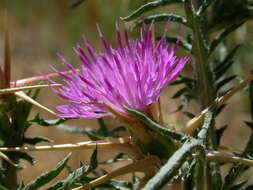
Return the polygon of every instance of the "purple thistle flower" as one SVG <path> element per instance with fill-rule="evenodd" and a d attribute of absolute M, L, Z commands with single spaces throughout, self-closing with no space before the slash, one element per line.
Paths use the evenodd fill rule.
<path fill-rule="evenodd" d="M 123 39 L 116 24 L 116 36 L 118 47 L 113 49 L 105 40 L 98 26 L 99 35 L 103 45 L 105 52 L 101 53 L 96 53 L 90 45 L 85 42 L 86 52 L 79 46 L 74 48 L 75 53 L 79 56 L 82 64 L 79 72 L 61 56 L 60 58 L 67 69 L 71 69 L 74 74 L 70 75 L 59 73 L 64 79 L 65 84 L 53 90 L 58 96 L 68 101 L 71 105 L 60 105 L 55 108 L 60 112 L 59 116 L 65 118 L 98 118 L 111 115 L 116 117 L 116 113 L 122 116 L 126 116 L 125 107 L 146 113 L 148 106 L 158 100 L 164 87 L 179 75 L 189 57 L 177 58 L 175 54 L 177 48 L 177 44 L 169 50 L 164 37 L 158 42 L 153 42 L 152 27 L 152 23 L 147 30 L 141 29 L 141 39 L 129 40 L 125 28 Z"/>

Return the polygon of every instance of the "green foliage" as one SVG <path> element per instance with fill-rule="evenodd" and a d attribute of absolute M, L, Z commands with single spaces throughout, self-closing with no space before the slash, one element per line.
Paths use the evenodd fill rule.
<path fill-rule="evenodd" d="M 0 185 L 0 190 L 8 190 L 8 189 Z"/>
<path fill-rule="evenodd" d="M 90 160 L 90 164 L 88 165 L 84 165 L 79 168 L 70 174 L 69 175 L 66 179 L 63 180 L 58 182 L 48 189 L 49 190 L 66 190 L 70 189 L 74 187 L 81 182 L 82 182 L 82 178 L 97 168 L 98 165 L 97 160 L 97 149 L 95 149 L 92 155 Z"/>
<path fill-rule="evenodd" d="M 49 120 L 45 120 L 38 115 L 40 114 L 37 114 L 34 119 L 28 121 L 28 122 L 30 125 L 35 124 L 46 127 L 55 126 L 60 124 L 66 121 L 66 119 L 63 119 L 59 118 L 61 119 Z"/>
<path fill-rule="evenodd" d="M 181 47 L 188 53 L 190 53 L 192 49 L 192 45 L 186 41 L 184 40 L 173 37 L 166 37 L 166 42 L 168 43 L 177 44 Z M 161 39 L 159 36 L 158 40 Z"/>
<path fill-rule="evenodd" d="M 167 128 L 155 122 L 145 114 L 138 111 L 126 108 L 129 115 L 136 118 L 145 125 L 147 131 L 152 137 L 151 143 L 145 145 L 137 141 L 132 143 L 140 148 L 144 156 L 155 155 L 161 160 L 162 165 L 160 169 L 145 185 L 144 190 L 159 190 L 169 183 L 183 179 L 184 190 L 201 190 L 205 188 L 215 190 L 228 190 L 251 189 L 252 186 L 245 187 L 246 181 L 238 183 L 238 179 L 249 167 L 242 164 L 233 164 L 223 180 L 221 177 L 220 166 L 218 162 L 207 161 L 206 153 L 210 151 L 217 151 L 228 125 L 217 129 L 215 122 L 216 117 L 224 110 L 225 105 L 217 106 L 216 100 L 219 95 L 227 92 L 227 86 L 237 78 L 237 74 L 232 74 L 230 69 L 234 64 L 234 58 L 240 46 L 233 43 L 233 48 L 228 46 L 227 40 L 233 32 L 245 23 L 253 18 L 252 0 L 224 0 L 220 1 L 214 0 L 158 0 L 144 3 L 128 16 L 121 18 L 125 21 L 133 21 L 133 26 L 138 27 L 152 22 L 156 23 L 172 21 L 186 27 L 187 37 L 181 36 L 177 37 L 165 36 L 166 43 L 175 44 L 192 57 L 193 70 L 177 78 L 171 85 L 181 85 L 178 91 L 170 98 L 182 100 L 176 111 L 183 111 L 182 113 L 191 119 L 197 115 L 186 110 L 190 101 L 195 101 L 201 111 L 208 107 L 203 124 L 200 124 L 191 137 Z M 38 113 L 32 120 L 28 119 L 32 105 L 11 95 L 7 97 L 1 97 L 0 118 L 0 147 L 20 147 L 25 144 L 34 145 L 44 142 L 51 142 L 51 140 L 43 137 L 26 137 L 26 130 L 34 124 L 46 127 L 53 127 L 64 132 L 77 135 L 86 135 L 92 140 L 102 140 L 120 137 L 122 132 L 126 132 L 126 126 L 119 126 L 112 129 L 107 126 L 103 119 L 98 119 L 99 129 L 70 127 L 64 123 L 67 119 L 45 120 Z M 66 190 L 84 185 L 98 178 L 101 172 L 96 170 L 98 165 L 115 163 L 129 156 L 121 152 L 113 158 L 101 162 L 97 162 L 97 148 L 91 156 L 89 165 L 81 165 L 76 171 L 67 166 L 68 156 L 63 160 L 52 170 L 47 172 L 28 184 L 19 184 L 19 190 L 29 190 L 42 188 L 46 184 L 54 179 L 64 168 L 68 168 L 69 174 L 66 178 L 55 183 L 49 190 Z M 14 189 L 18 186 L 14 180 L 17 170 L 5 161 L 1 160 L 0 165 L 0 190 Z M 251 135 L 244 150 L 238 155 L 243 158 L 253 160 L 253 83 L 248 88 L 251 108 L 251 121 L 244 121 L 251 130 Z M 131 189 L 136 188 L 137 180 L 133 176 L 134 180 L 130 182 L 114 180 L 109 180 L 97 187 L 101 189 Z M 19 159 L 24 159 L 33 164 L 34 160 L 29 154 L 22 152 L 11 152 L 6 154 L 10 159 L 18 163 Z M 163 8 L 174 4 L 178 4 L 184 12 L 174 13 L 162 12 L 170 9 Z M 77 8 L 86 0 L 72 0 L 69 8 Z M 38 96 L 39 91 L 30 91 L 26 93 L 34 99 Z M 225 48 L 225 55 L 221 50 Z M 102 169 L 103 174 L 108 172 Z M 155 39 L 161 39 L 160 35 Z M 223 162 L 227 164 L 226 158 Z"/>
<path fill-rule="evenodd" d="M 31 111 L 32 105 L 26 101 L 18 99 L 13 95 L 8 95 L 1 97 L 0 118 L 0 147 L 20 147 L 26 144 L 34 145 L 38 143 L 45 142 L 50 142 L 49 139 L 42 137 L 38 137 L 32 138 L 26 137 L 26 132 L 32 124 L 28 120 L 29 115 Z M 0 160 L 0 185 L 2 185 L 9 188 L 13 188 L 17 186 L 16 175 L 17 169 L 9 163 L 3 160 Z M 10 152 L 6 154 L 12 161 L 18 163 L 21 158 L 27 161 L 31 164 L 35 163 L 33 158 L 29 154 L 22 152 Z M 26 92 L 31 98 L 36 99 L 39 93 L 39 90 L 30 91 Z"/>
<path fill-rule="evenodd" d="M 135 110 L 125 108 L 131 114 L 135 116 L 146 124 L 146 125 L 150 130 L 154 131 L 160 135 L 163 136 L 175 139 L 176 140 L 184 141 L 185 140 L 188 138 L 186 135 L 180 133 L 166 128 L 161 126 L 157 123 L 153 121 L 148 117 L 144 114 Z"/>
<path fill-rule="evenodd" d="M 240 47 L 239 45 L 235 47 L 224 57 L 226 58 L 216 65 L 215 66 L 214 70 L 213 71 L 214 77 L 217 82 L 228 70 L 232 65 L 234 63 L 233 60 L 232 60 L 235 54 L 238 50 L 239 46 Z"/>
<path fill-rule="evenodd" d="M 36 136 L 38 137 L 30 138 L 24 138 L 24 143 L 30 144 L 31 145 L 35 145 L 39 143 L 48 142 L 46 143 L 52 142 L 52 140 L 44 137 Z"/>
<path fill-rule="evenodd" d="M 50 171 L 47 172 L 43 174 L 33 181 L 29 183 L 22 188 L 22 190 L 35 190 L 43 186 L 52 180 L 59 175 L 60 172 L 64 169 L 66 165 L 68 160 L 69 160 L 70 154 L 69 155 L 65 157 L 62 161 L 59 162 L 55 168 Z"/>
<path fill-rule="evenodd" d="M 252 3 L 246 0 L 232 1 L 219 1 L 211 0 L 199 1 L 187 0 L 181 3 L 184 4 L 186 18 L 173 14 L 172 19 L 170 13 L 162 13 L 150 15 L 145 14 L 158 7 L 166 6 L 160 3 L 163 1 L 151 2 L 143 5 L 137 9 L 129 16 L 124 18 L 126 21 L 136 19 L 139 27 L 143 23 L 166 21 L 170 18 L 172 20 L 185 25 L 191 30 L 190 38 L 185 41 L 174 37 L 166 36 L 167 43 L 176 43 L 188 53 L 191 53 L 194 58 L 195 69 L 193 74 L 194 78 L 190 78 L 185 76 L 181 76 L 170 85 L 183 85 L 171 98 L 181 98 L 182 102 L 176 111 L 180 111 L 186 108 L 190 101 L 195 100 L 200 106 L 203 109 L 211 105 L 219 93 L 224 93 L 226 85 L 233 81 L 238 76 L 234 75 L 226 75 L 233 64 L 234 56 L 240 45 L 235 46 L 225 57 L 223 60 L 217 60 L 220 45 L 225 46 L 227 37 L 246 21 L 252 19 Z M 210 112 L 211 116 L 206 118 L 205 122 L 198 134 L 198 138 L 202 140 L 208 150 L 216 150 L 221 141 L 222 135 L 226 129 L 226 126 L 216 130 L 213 121 L 218 114 L 224 109 L 225 105 L 214 109 L 214 113 Z M 167 177 L 170 173 L 173 164 L 169 165 L 165 164 L 156 176 L 147 183 L 146 189 L 158 189 L 170 181 L 172 177 Z M 203 180 L 196 181 L 193 176 L 197 176 L 202 177 L 203 168 L 199 170 L 198 162 L 196 162 L 196 158 L 186 178 L 187 184 L 190 185 L 190 189 L 203 189 Z M 240 189 L 246 184 L 242 183 L 233 186 L 236 179 L 247 167 L 240 165 L 237 170 L 236 164 L 225 179 L 224 189 Z M 149 129 L 163 136 L 167 135 L 171 138 L 179 140 L 182 137 L 176 136 L 169 131 L 141 115 L 130 111 L 134 115 L 143 121 L 147 125 Z M 213 176 L 208 179 L 211 183 L 209 188 L 216 189 L 221 185 L 222 181 L 220 175 L 219 166 L 215 163 L 207 163 L 207 172 L 212 172 Z M 248 154 L 242 154 L 247 158 L 253 144 L 250 137 L 248 144 Z M 193 118 L 195 114 L 185 111 L 184 113 L 188 118 Z M 245 122 L 249 127 L 253 128 L 252 122 Z M 179 164 L 180 162 L 175 162 L 174 165 Z M 167 171 L 162 174 L 161 171 Z M 184 188 L 188 189 L 186 184 Z M 180 151 L 179 148 L 176 152 Z M 167 167 L 167 170 L 163 169 Z M 198 170 L 200 173 L 198 176 Z"/>
<path fill-rule="evenodd" d="M 88 128 L 81 128 L 71 127 L 64 124 L 56 125 L 56 128 L 61 131 L 72 134 L 80 135 L 84 135 L 88 136 L 91 140 L 99 140 L 113 138 L 119 137 L 118 133 L 126 131 L 126 128 L 123 126 L 119 126 L 111 130 L 108 127 L 105 123 L 103 119 L 102 120 L 101 118 L 97 120 L 99 125 L 99 127 L 98 129 Z"/>
<path fill-rule="evenodd" d="M 11 154 L 15 157 L 19 157 L 17 158 L 22 159 L 26 161 L 32 165 L 36 162 L 35 161 L 34 158 L 27 153 L 23 152 L 14 152 Z"/>

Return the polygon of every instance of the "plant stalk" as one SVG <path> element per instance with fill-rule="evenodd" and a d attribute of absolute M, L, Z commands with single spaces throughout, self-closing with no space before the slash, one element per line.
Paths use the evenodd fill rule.
<path fill-rule="evenodd" d="M 192 52 L 195 59 L 195 63 L 196 89 L 198 96 L 198 103 L 201 110 L 205 109 L 207 107 L 215 100 L 216 96 L 216 92 L 211 73 L 209 67 L 209 63 L 208 50 L 205 37 L 206 37 L 205 31 L 202 29 L 204 28 L 202 19 L 206 18 L 197 13 L 197 11 L 201 6 L 194 1 L 195 0 L 191 0 L 187 2 L 189 6 L 186 6 L 186 12 L 188 12 L 188 19 L 191 19 L 192 30 L 193 34 L 193 45 Z M 207 163 L 206 172 L 207 185 L 207 189 L 218 190 L 217 184 L 221 184 L 222 180 L 220 175 L 220 171 L 219 166 L 211 162 Z M 216 137 L 214 130 L 210 129 L 210 131 L 207 135 L 207 141 L 208 143 L 206 149 L 212 149 L 216 150 L 216 147 L 212 139 L 215 139 Z M 215 124 L 212 124 L 211 128 L 215 128 Z"/>

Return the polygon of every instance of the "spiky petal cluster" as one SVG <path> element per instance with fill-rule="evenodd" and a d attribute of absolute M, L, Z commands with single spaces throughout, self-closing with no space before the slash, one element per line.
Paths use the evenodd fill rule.
<path fill-rule="evenodd" d="M 60 74 L 65 78 L 65 84 L 54 91 L 62 98 L 68 101 L 71 104 L 58 106 L 55 108 L 60 112 L 59 116 L 66 118 L 98 118 L 110 115 L 114 115 L 108 107 L 122 115 L 126 114 L 124 107 L 137 110 L 145 113 L 147 106 L 158 100 L 162 91 L 166 85 L 175 79 L 183 68 L 188 59 L 187 57 L 181 58 L 176 58 L 176 48 L 174 47 L 169 50 L 168 45 L 164 42 L 164 38 L 157 42 L 154 42 L 151 28 L 151 24 L 148 30 L 141 30 L 141 39 L 129 40 L 126 30 L 124 30 L 124 36 L 122 38 L 117 25 L 117 31 L 116 36 L 118 47 L 114 48 L 108 45 L 98 27 L 99 33 L 105 52 L 101 53 L 96 53 L 88 43 L 85 42 L 86 52 L 78 45 L 74 50 L 80 59 L 82 64 L 80 68 L 80 72 L 78 72 L 61 56 L 64 65 L 73 70 L 73 75 Z M 95 103 L 102 103 L 105 105 L 99 104 Z"/>

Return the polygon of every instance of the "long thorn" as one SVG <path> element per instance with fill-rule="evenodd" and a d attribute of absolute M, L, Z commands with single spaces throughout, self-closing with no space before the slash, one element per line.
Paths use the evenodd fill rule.
<path fill-rule="evenodd" d="M 53 87 L 58 87 L 62 85 L 60 84 L 49 84 L 51 85 L 46 84 L 44 85 L 39 85 L 27 86 L 12 88 L 0 89 L 0 95 L 8 94 L 21 91 L 31 90 L 40 88 Z"/>
<path fill-rule="evenodd" d="M 142 156 L 142 155 L 140 151 L 132 142 L 130 138 L 119 138 L 117 139 L 104 140 L 94 141 L 87 141 L 75 143 L 67 144 L 62 144 L 50 145 L 40 146 L 26 147 L 28 146 L 22 147 L 0 147 L 0 151 L 5 152 L 10 152 L 14 151 L 21 152 L 44 151 L 68 151 L 79 150 L 99 148 L 102 149 L 114 149 L 122 151 L 130 155 L 134 159 L 139 160 Z"/>
<path fill-rule="evenodd" d="M 25 100 L 30 103 L 38 107 L 51 114 L 58 117 L 55 112 L 45 106 L 42 105 L 30 97 L 28 96 L 23 92 L 15 92 L 14 94 L 20 98 Z"/>
<path fill-rule="evenodd" d="M 0 153 L 0 158 L 4 159 L 6 161 L 15 167 L 20 168 L 22 168 L 17 164 L 15 163 L 11 160 L 10 160 L 8 156 L 1 152 Z"/>
<path fill-rule="evenodd" d="M 11 82 L 11 86 L 14 87 L 19 87 L 27 85 L 34 83 L 42 82 L 43 81 L 53 78 L 59 77 L 62 75 L 60 74 L 67 75 L 72 73 L 74 72 L 70 70 L 70 71 L 61 72 L 57 73 L 53 73 L 41 76 L 36 76 L 23 79 L 18 80 L 14 82 Z M 77 69 L 75 70 L 78 72 L 81 70 Z"/>
<path fill-rule="evenodd" d="M 224 163 L 230 162 L 235 163 L 239 163 L 249 166 L 253 167 L 253 160 L 248 159 L 236 156 L 233 156 L 235 155 L 229 153 L 225 153 L 214 151 L 210 152 L 209 151 L 206 155 L 207 161 L 223 162 Z"/>

